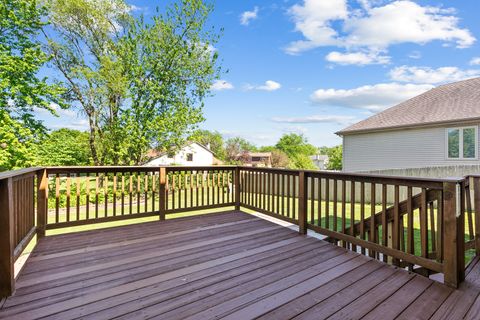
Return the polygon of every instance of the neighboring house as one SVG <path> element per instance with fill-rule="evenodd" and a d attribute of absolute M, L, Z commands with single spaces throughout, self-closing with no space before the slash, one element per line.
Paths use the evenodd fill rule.
<path fill-rule="evenodd" d="M 336 133 L 343 137 L 343 170 L 354 172 L 372 172 L 405 175 L 434 176 L 442 177 L 451 176 L 460 176 L 474 172 L 480 173 L 480 163 L 478 155 L 479 144 L 478 133 L 480 122 L 480 77 L 440 86 L 388 109 L 342 130 Z"/>
<path fill-rule="evenodd" d="M 200 166 L 209 166 L 213 165 L 218 164 L 218 160 L 214 156 L 213 152 L 207 147 L 202 145 L 195 142 L 191 142 L 186 145 L 177 151 L 173 154 L 169 154 L 165 152 L 156 155 L 150 151 L 148 155 L 152 156 L 150 160 L 143 165 L 147 166 L 177 165 Z"/>
<path fill-rule="evenodd" d="M 243 163 L 247 166 L 260 167 L 271 167 L 272 165 L 272 156 L 271 152 L 248 152 L 242 157 L 245 159 L 245 163 Z"/>
<path fill-rule="evenodd" d="M 320 170 L 326 170 L 328 162 L 328 156 L 326 155 L 317 154 L 310 157 L 310 158 L 316 167 Z"/>

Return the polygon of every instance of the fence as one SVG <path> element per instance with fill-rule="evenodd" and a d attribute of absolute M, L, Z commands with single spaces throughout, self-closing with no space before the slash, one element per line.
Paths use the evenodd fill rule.
<path fill-rule="evenodd" d="M 167 215 L 188 211 L 230 207 L 251 209 L 298 225 L 300 233 L 305 234 L 308 229 L 327 236 L 328 240 L 349 249 L 421 274 L 443 273 L 445 283 L 456 288 L 464 278 L 466 249 L 480 254 L 480 215 L 476 213 L 480 207 L 480 175 L 461 179 L 410 178 L 321 171 L 288 170 L 229 166 L 206 167 L 72 167 L 34 168 L 9 172 L 0 174 L 0 286 L 2 295 L 10 295 L 14 289 L 14 262 L 34 235 L 44 238 L 46 230 L 127 219 L 154 217 L 164 220 Z"/>

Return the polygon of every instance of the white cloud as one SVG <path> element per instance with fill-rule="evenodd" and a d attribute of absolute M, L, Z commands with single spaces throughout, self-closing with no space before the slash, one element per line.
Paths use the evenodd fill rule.
<path fill-rule="evenodd" d="M 282 123 L 298 124 L 319 123 L 334 123 L 342 125 L 346 125 L 354 123 L 356 120 L 356 118 L 352 116 L 334 115 L 310 115 L 312 116 L 298 117 L 288 117 L 284 118 L 280 117 L 276 117 L 272 118 L 272 121 Z"/>
<path fill-rule="evenodd" d="M 436 69 L 428 67 L 417 67 L 402 66 L 392 69 L 389 74 L 392 80 L 401 82 L 437 84 L 444 83 L 453 82 L 475 77 L 480 76 L 480 70 L 462 70 L 456 67 L 441 67 Z"/>
<path fill-rule="evenodd" d="M 248 84 L 245 87 L 246 90 L 258 90 L 269 91 L 273 91 L 277 90 L 281 88 L 281 84 L 275 81 L 271 80 L 267 80 L 263 85 L 256 86 Z"/>
<path fill-rule="evenodd" d="M 224 90 L 229 90 L 234 88 L 233 84 L 225 80 L 215 80 L 213 84 L 211 86 L 211 90 L 219 91 Z"/>
<path fill-rule="evenodd" d="M 305 40 L 296 41 L 292 43 L 286 48 L 286 52 L 290 54 L 297 54 L 301 52 L 321 46 L 330 45 L 340 45 L 340 42 L 337 38 L 338 34 L 331 25 L 331 22 L 340 19 L 346 19 L 348 15 L 347 5 L 345 0 L 331 0 L 327 1 L 305 0 L 303 5 L 296 4 L 288 10 L 291 15 L 295 24 L 295 30 L 301 32 L 305 38 Z"/>
<path fill-rule="evenodd" d="M 348 10 L 347 0 L 336 0 L 326 1 L 304 0 L 302 4 L 293 5 L 289 11 L 295 24 L 295 30 L 301 32 L 304 39 L 290 43 L 285 52 L 291 54 L 297 54 L 301 52 L 323 46 L 334 46 L 346 49 L 345 56 L 357 52 L 386 52 L 391 45 L 406 43 L 424 44 L 435 40 L 442 41 L 446 44 L 455 43 L 458 48 L 470 47 L 476 40 L 469 30 L 458 26 L 459 19 L 455 15 L 455 10 L 429 6 L 422 6 L 410 0 L 399 0 L 390 2 L 386 4 L 382 1 L 373 1 L 363 0 L 361 9 Z M 339 24 L 335 29 L 331 23 Z M 374 58 L 371 63 L 379 63 Z"/>
<path fill-rule="evenodd" d="M 381 64 L 387 64 L 391 61 L 389 56 L 382 55 L 378 53 L 370 52 L 367 53 L 363 52 L 341 53 L 342 52 L 333 51 L 328 54 L 325 58 L 327 61 L 335 63 L 342 65 L 358 65 Z"/>
<path fill-rule="evenodd" d="M 253 11 L 247 11 L 243 12 L 240 16 L 240 22 L 241 24 L 246 26 L 249 25 L 250 21 L 257 19 L 259 10 L 260 9 L 256 6 L 255 6 Z"/>
<path fill-rule="evenodd" d="M 424 7 L 412 1 L 400 0 L 381 6 L 372 8 L 367 10 L 366 14 L 348 20 L 345 24 L 345 29 L 349 34 L 345 41 L 349 45 L 355 45 L 372 47 L 377 48 L 385 48 L 393 44 L 410 42 L 423 44 L 435 40 L 439 40 L 449 42 L 455 42 L 458 48 L 462 48 L 469 47 L 474 43 L 475 39 L 467 29 L 462 29 L 457 26 L 458 22 L 458 18 L 452 15 L 452 10 L 435 7 L 426 6 Z"/>
<path fill-rule="evenodd" d="M 480 65 L 480 57 L 475 57 L 471 59 L 470 64 L 471 65 Z"/>
<path fill-rule="evenodd" d="M 339 106 L 360 109 L 368 110 L 373 112 L 380 111 L 406 100 L 422 93 L 434 87 L 428 84 L 409 84 L 387 83 L 381 83 L 373 85 L 367 85 L 352 89 L 318 89 L 310 97 L 313 102 L 320 105 L 333 106 Z"/>

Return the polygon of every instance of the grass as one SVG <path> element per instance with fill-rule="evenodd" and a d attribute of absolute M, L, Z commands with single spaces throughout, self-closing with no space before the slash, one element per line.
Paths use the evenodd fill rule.
<path fill-rule="evenodd" d="M 159 220 L 157 216 L 143 218 L 119 220 L 110 222 L 98 223 L 93 223 L 85 225 L 51 230 L 47 231 L 47 235 L 52 235 L 120 226 L 146 222 Z M 419 214 L 419 209 L 414 211 L 413 229 L 414 227 L 414 249 L 416 255 L 420 255 L 421 251 L 420 223 Z M 345 211 L 345 221 L 346 229 L 351 225 L 351 213 L 352 207 L 350 203 L 346 203 L 343 209 L 340 201 L 337 204 L 337 222 L 338 230 L 340 230 L 342 223 L 341 215 L 343 210 Z M 326 202 L 321 200 L 320 207 L 321 205 L 322 216 L 320 220 L 318 215 L 319 201 L 313 199 L 313 224 L 326 227 L 326 220 L 325 216 L 326 208 Z M 145 198 L 141 197 L 138 206 L 136 195 L 132 204 L 132 214 L 152 211 L 152 201 L 151 197 L 147 198 L 147 202 L 145 206 Z M 226 208 L 210 209 L 170 214 L 165 217 L 168 219 L 204 214 L 214 212 L 223 211 L 230 208 Z M 184 206 L 186 196 L 186 207 L 196 206 L 196 198 L 193 194 L 194 203 L 190 201 L 191 197 L 190 190 L 186 189 L 181 191 L 176 197 L 176 203 L 178 207 L 179 194 L 181 201 L 181 205 Z M 98 217 L 109 217 L 113 216 L 112 196 L 110 196 L 109 205 L 106 212 L 103 204 L 99 204 L 98 209 Z M 297 201 L 283 199 L 286 215 L 288 204 L 290 207 L 290 215 L 292 215 L 294 206 L 297 219 L 298 217 L 298 205 Z M 329 207 L 329 228 L 333 231 L 333 224 L 334 220 L 333 215 L 335 205 L 330 200 Z M 359 223 L 361 207 L 357 202 L 353 207 L 354 215 L 354 221 Z M 59 212 L 59 222 L 66 221 L 66 208 L 62 208 Z M 311 218 L 312 200 L 308 200 L 307 209 L 309 223 L 312 223 Z M 365 219 L 369 219 L 371 215 L 371 207 L 367 202 L 365 205 Z M 49 209 L 48 222 L 55 223 L 55 210 Z M 81 206 L 79 219 L 82 220 L 86 219 L 86 206 Z M 429 230 L 428 234 L 429 252 L 432 252 L 432 242 L 430 230 L 430 222 L 428 222 Z M 116 208 L 117 215 L 121 212 L 121 200 L 117 197 Z M 71 221 L 75 221 L 76 207 L 70 208 Z M 474 255 L 474 250 L 470 250 L 465 253 L 468 262 Z M 271 203 L 277 205 L 277 196 L 266 196 L 266 201 L 270 197 Z M 210 203 L 215 203 L 214 200 L 213 188 L 210 189 Z M 468 226 L 468 219 L 466 219 L 466 233 L 465 240 L 469 241 Z M 95 214 L 94 205 L 90 204 L 90 218 Z M 377 204 L 374 209 L 375 212 L 381 212 L 382 206 Z M 169 196 L 168 208 L 172 208 L 172 197 Z M 156 210 L 158 210 L 158 194 L 156 196 Z M 407 226 L 407 220 L 405 217 L 404 222 L 405 233 Z M 378 234 L 380 240 L 382 229 L 380 225 Z M 128 197 L 125 197 L 125 205 L 128 205 Z M 228 189 L 224 188 L 225 196 L 227 195 Z M 207 204 L 206 194 L 204 194 L 204 200 Z M 125 208 L 125 213 L 128 213 L 128 208 Z M 201 196 L 198 203 L 202 203 Z M 406 233 L 404 237 L 406 247 Z M 433 216 L 436 216 L 436 208 Z M 282 206 L 280 197 L 280 208 Z M 264 196 L 259 196 L 262 200 Z M 436 229 L 436 223 L 434 229 Z"/>

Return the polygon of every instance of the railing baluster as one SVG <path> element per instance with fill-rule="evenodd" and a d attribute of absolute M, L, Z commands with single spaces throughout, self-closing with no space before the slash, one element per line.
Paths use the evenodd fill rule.
<path fill-rule="evenodd" d="M 116 203 L 117 197 L 117 174 L 115 171 L 113 174 L 113 197 L 112 201 L 113 207 L 113 216 L 116 216 L 117 214 L 116 208 L 117 206 L 117 201 Z"/>
<path fill-rule="evenodd" d="M 78 174 L 76 174 L 76 219 L 75 219 L 76 221 L 80 220 L 80 202 L 81 188 L 81 184 L 80 175 Z"/>
<path fill-rule="evenodd" d="M 369 241 L 375 243 L 377 242 L 375 217 L 376 211 L 376 185 L 372 181 L 371 185 L 370 206 L 370 228 Z M 371 249 L 369 249 L 369 256 L 372 257 L 376 257 L 376 252 Z"/>
<path fill-rule="evenodd" d="M 60 193 L 60 183 L 59 174 L 56 174 L 55 183 L 55 223 L 61 222 L 60 221 L 59 209 Z"/>
<path fill-rule="evenodd" d="M 360 185 L 360 239 L 364 240 L 366 239 L 365 234 L 365 182 L 362 181 Z M 365 255 L 365 248 L 361 246 L 361 253 Z"/>
<path fill-rule="evenodd" d="M 427 211 L 427 207 L 426 190 L 422 187 L 421 196 L 420 218 L 420 227 L 421 249 L 421 256 L 424 257 L 428 257 L 428 230 Z"/>
<path fill-rule="evenodd" d="M 91 174 L 87 173 L 85 179 L 86 179 L 85 183 L 86 195 L 85 199 L 86 203 L 86 211 L 85 215 L 87 220 L 90 219 L 90 175 Z"/>
<path fill-rule="evenodd" d="M 400 227 L 399 206 L 399 186 L 395 184 L 394 189 L 394 204 L 393 221 L 392 240 L 392 244 L 394 249 L 399 250 L 400 248 L 399 244 L 400 240 Z M 399 260 L 399 259 L 394 258 L 393 260 L 393 264 L 398 266 L 400 261 Z"/>
<path fill-rule="evenodd" d="M 353 180 L 351 183 L 350 208 L 350 235 L 354 237 L 356 236 L 355 233 L 355 183 Z M 351 250 L 356 252 L 356 246 L 353 242 L 351 245 L 352 246 Z"/>

